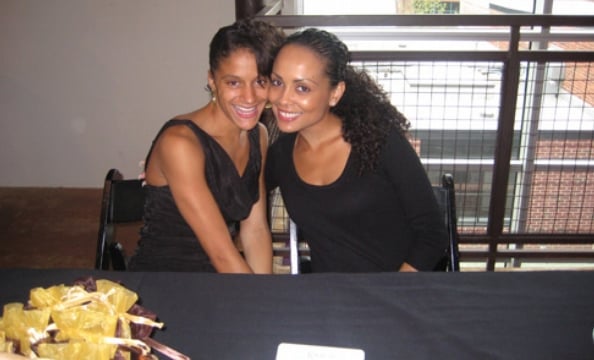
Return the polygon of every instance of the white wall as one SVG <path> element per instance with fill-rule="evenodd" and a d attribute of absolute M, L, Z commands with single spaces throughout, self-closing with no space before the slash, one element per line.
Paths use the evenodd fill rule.
<path fill-rule="evenodd" d="M 303 14 L 308 15 L 332 15 L 336 14 L 353 15 L 365 15 L 388 14 L 395 14 L 397 10 L 397 0 L 375 0 L 371 1 L 351 0 L 302 0 Z"/>
<path fill-rule="evenodd" d="M 191 0 L 1 0 L 0 9 L 0 186 L 101 187 L 108 168 L 117 167 L 128 177 L 135 177 L 139 172 L 138 161 L 144 158 L 154 136 L 162 124 L 172 116 L 198 108 L 209 99 L 204 89 L 208 64 L 208 45 L 211 37 L 220 26 L 233 22 L 235 14 L 234 0 L 199 1 Z"/>

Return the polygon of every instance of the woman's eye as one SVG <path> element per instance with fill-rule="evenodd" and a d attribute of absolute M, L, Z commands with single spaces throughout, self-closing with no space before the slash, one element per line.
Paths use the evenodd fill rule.
<path fill-rule="evenodd" d="M 303 93 L 307 93 L 311 90 L 306 86 L 302 85 L 298 85 L 296 88 L 297 91 Z"/>
<path fill-rule="evenodd" d="M 265 87 L 268 85 L 268 80 L 266 79 L 260 79 L 256 81 L 257 85 L 259 85 L 259 86 L 264 88 Z"/>
<path fill-rule="evenodd" d="M 282 85 L 282 82 L 280 80 L 276 79 L 272 79 L 271 82 L 270 82 L 273 87 L 278 87 Z"/>
<path fill-rule="evenodd" d="M 239 84 L 239 82 L 234 80 L 229 80 L 227 83 L 228 86 L 233 87 L 237 87 Z"/>

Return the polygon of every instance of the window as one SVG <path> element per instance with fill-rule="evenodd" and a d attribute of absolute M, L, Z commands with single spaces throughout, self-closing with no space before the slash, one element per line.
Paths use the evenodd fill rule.
<path fill-rule="evenodd" d="M 528 54 L 533 49 L 547 54 L 539 60 L 521 60 L 514 64 L 518 80 L 513 89 L 505 87 L 505 60 L 496 60 L 480 55 L 507 51 L 510 46 L 509 27 L 493 27 L 487 26 L 444 28 L 428 24 L 407 26 L 341 27 L 326 27 L 345 41 L 351 50 L 366 60 L 356 59 L 353 65 L 366 69 L 388 93 L 393 103 L 411 122 L 411 141 L 417 150 L 433 184 L 438 184 L 443 173 L 452 173 L 455 177 L 459 232 L 488 238 L 487 229 L 492 219 L 492 195 L 497 199 L 497 219 L 503 226 L 501 235 L 559 235 L 594 235 L 594 70 L 592 56 L 584 60 L 561 59 L 563 52 L 594 51 L 593 28 L 585 23 L 584 28 L 554 27 L 549 28 L 523 27 L 518 49 Z M 448 2 L 445 12 L 461 14 L 594 14 L 594 2 L 540 1 L 493 0 L 489 1 Z M 302 0 L 293 2 L 297 13 L 308 15 L 319 14 L 395 14 L 414 13 L 414 0 L 379 1 L 375 2 L 347 1 Z M 594 250 L 591 236 L 589 241 L 557 244 L 498 244 L 497 249 L 512 249 L 590 251 Z M 505 180 L 494 189 L 493 179 L 498 166 L 508 161 L 498 161 L 497 145 L 503 122 L 508 128 L 504 140 L 512 146 Z M 507 258 L 504 263 L 524 266 L 543 262 L 538 260 L 511 261 Z M 453 51 L 469 55 L 451 60 L 446 55 Z M 368 54 L 392 53 L 375 60 Z M 515 108 L 511 107 L 505 94 L 511 94 Z M 591 255 L 585 264 L 592 267 Z M 426 6 L 440 2 L 427 0 Z"/>

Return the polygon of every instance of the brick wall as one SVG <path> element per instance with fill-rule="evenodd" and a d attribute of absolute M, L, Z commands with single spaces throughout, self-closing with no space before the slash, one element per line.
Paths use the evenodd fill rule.
<path fill-rule="evenodd" d="M 558 170 L 554 171 L 535 171 L 528 209 L 527 232 L 588 233 L 594 232 L 594 174 L 585 170 L 565 171 Z"/>
<path fill-rule="evenodd" d="M 565 63 L 565 69 L 564 80 L 561 86 L 563 89 L 585 101 L 588 105 L 594 105 L 594 70 L 592 64 L 588 63 Z M 594 42 L 566 42 L 564 43 L 554 43 L 554 46 L 567 51 L 594 51 Z"/>
<path fill-rule="evenodd" d="M 589 168 L 574 168 L 569 167 L 559 168 L 551 167 L 547 169 L 537 168 L 534 174 L 529 202 L 526 232 L 553 232 L 582 233 L 594 232 L 594 173 Z M 557 140 L 538 140 L 535 158 L 545 160 L 590 160 L 594 158 L 594 139 L 572 139 L 566 140 L 561 139 Z"/>
<path fill-rule="evenodd" d="M 558 140 L 539 140 L 536 149 L 536 159 L 579 159 L 581 160 L 594 158 L 594 139 L 587 139 L 581 140 L 577 139 L 565 140 L 560 139 Z"/>

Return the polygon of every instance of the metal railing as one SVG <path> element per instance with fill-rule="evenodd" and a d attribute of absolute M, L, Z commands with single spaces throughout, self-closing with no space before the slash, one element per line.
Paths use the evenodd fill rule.
<path fill-rule="evenodd" d="M 351 48 L 353 64 L 372 70 L 379 82 L 391 88 L 393 99 L 400 99 L 396 105 L 402 110 L 410 107 L 406 96 L 411 87 L 411 68 L 447 68 L 465 71 L 469 68 L 482 68 L 481 72 L 490 73 L 483 79 L 490 88 L 488 96 L 496 100 L 493 119 L 461 119 L 469 123 L 484 121 L 485 126 L 474 134 L 493 132 L 493 149 L 487 156 L 474 160 L 466 154 L 448 157 L 443 148 L 441 156 L 420 153 L 428 172 L 441 173 L 462 170 L 482 174 L 483 179 L 471 186 L 466 179 L 456 179 L 458 208 L 462 262 L 485 261 L 486 270 L 494 270 L 497 263 L 517 264 L 521 261 L 578 261 L 594 264 L 594 220 L 588 215 L 593 205 L 584 199 L 578 209 L 585 214 L 576 220 L 583 224 L 589 220 L 591 225 L 574 230 L 549 231 L 544 228 L 531 229 L 526 223 L 536 223 L 534 211 L 548 199 L 537 191 L 536 179 L 545 174 L 547 179 L 552 181 L 559 167 L 568 162 L 573 164 L 569 172 L 585 173 L 585 187 L 569 189 L 572 196 L 591 196 L 594 203 L 594 145 L 591 109 L 594 104 L 594 16 L 520 15 L 376 15 L 310 16 L 278 15 L 282 10 L 274 3 L 256 16 L 283 28 L 288 32 L 304 27 L 322 27 L 334 32 L 347 43 L 378 41 L 381 46 L 364 50 Z M 546 116 L 543 104 L 561 100 L 580 101 L 581 110 L 578 129 L 543 130 Z M 549 165 L 555 160 L 544 160 L 538 156 L 548 142 L 547 136 L 554 138 L 561 133 L 571 133 L 587 152 L 578 159 L 560 157 L 557 167 Z M 488 189 L 481 194 L 489 199 L 482 225 L 465 226 L 465 195 L 475 191 L 481 197 L 479 190 L 470 190 L 473 186 Z M 444 49 L 426 44 L 437 39 L 442 42 L 485 42 L 492 45 L 486 49 Z M 456 133 L 445 124 L 438 129 L 428 126 L 415 132 L 413 120 L 413 135 L 425 136 L 419 147 L 428 143 L 432 133 Z M 548 74 L 552 69 L 566 74 L 570 69 L 574 77 L 558 79 L 555 94 L 548 93 L 546 86 L 553 81 Z M 418 80 L 416 89 L 425 86 L 429 89 L 444 87 L 442 94 L 428 91 L 433 98 L 452 95 L 446 86 L 426 79 L 429 83 Z M 572 109 L 561 111 L 556 106 L 554 120 L 570 123 Z M 567 151 L 570 140 L 566 137 L 560 140 Z M 468 96 L 479 99 L 481 89 Z M 566 48 L 551 49 L 551 44 L 560 44 Z M 421 110 L 411 108 L 410 113 L 421 114 Z M 425 41 L 422 47 L 408 45 Z M 480 218 L 475 208 L 471 218 Z M 464 85 L 460 83 L 457 91 L 462 94 Z M 474 83 L 467 87 L 480 87 Z M 482 103 L 477 108 L 489 106 Z"/>

